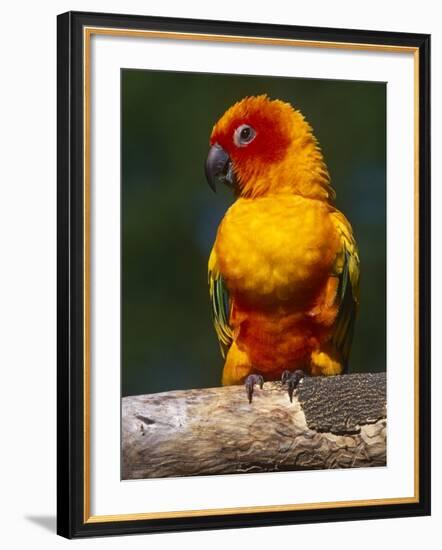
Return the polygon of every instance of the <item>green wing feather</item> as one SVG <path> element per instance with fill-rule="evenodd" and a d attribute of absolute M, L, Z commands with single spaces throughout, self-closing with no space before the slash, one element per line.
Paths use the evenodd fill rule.
<path fill-rule="evenodd" d="M 233 333 L 229 324 L 230 313 L 231 307 L 231 303 L 228 291 L 218 268 L 216 254 L 213 248 L 209 261 L 208 274 L 209 290 L 212 309 L 212 314 L 214 326 L 219 342 L 222 355 L 224 359 L 233 341 Z"/>
<path fill-rule="evenodd" d="M 336 211 L 331 215 L 340 236 L 341 242 L 341 246 L 336 259 L 334 269 L 335 274 L 339 279 L 336 297 L 338 305 L 338 314 L 334 325 L 334 329 L 332 339 L 332 343 L 339 352 L 343 360 L 344 368 L 345 373 L 348 369 L 348 361 L 352 343 L 354 330 L 354 326 L 359 303 L 359 288 L 360 266 L 358 251 L 351 227 L 344 215 L 340 211 Z"/>

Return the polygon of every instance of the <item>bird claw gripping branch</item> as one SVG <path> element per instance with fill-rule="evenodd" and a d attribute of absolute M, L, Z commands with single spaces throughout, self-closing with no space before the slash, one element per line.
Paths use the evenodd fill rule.
<path fill-rule="evenodd" d="M 258 384 L 261 390 L 263 387 L 264 381 L 263 376 L 255 374 L 251 374 L 249 375 L 248 375 L 245 381 L 245 386 L 248 398 L 249 404 L 250 402 L 251 404 L 254 391 L 254 386 Z"/>
<path fill-rule="evenodd" d="M 283 385 L 287 384 L 289 398 L 291 403 L 293 400 L 293 395 L 295 390 L 305 375 L 304 371 L 300 370 L 296 370 L 292 372 L 288 370 L 285 370 L 282 375 L 281 382 Z"/>

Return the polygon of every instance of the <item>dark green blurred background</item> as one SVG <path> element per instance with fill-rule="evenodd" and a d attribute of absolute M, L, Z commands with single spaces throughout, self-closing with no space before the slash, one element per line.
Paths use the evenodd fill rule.
<path fill-rule="evenodd" d="M 361 267 L 361 303 L 350 361 L 350 372 L 385 370 L 386 362 L 386 85 L 381 83 L 226 75 L 179 73 L 122 69 L 122 394 L 126 395 L 219 385 L 223 362 L 212 326 L 207 284 L 207 261 L 219 222 L 233 199 L 227 189 L 221 189 L 215 196 L 206 183 L 203 170 L 212 126 L 229 106 L 245 96 L 266 93 L 271 97 L 287 101 L 300 109 L 312 126 L 322 148 L 337 194 L 336 203 L 352 223 L 360 249 Z"/>

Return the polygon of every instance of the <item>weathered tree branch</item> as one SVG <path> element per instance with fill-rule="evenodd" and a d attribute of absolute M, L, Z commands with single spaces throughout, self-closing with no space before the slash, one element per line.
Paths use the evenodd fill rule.
<path fill-rule="evenodd" d="M 126 479 L 273 471 L 382 466 L 386 465 L 386 384 L 385 373 L 372 374 L 356 374 L 331 377 L 306 377 L 299 386 L 291 404 L 285 389 L 277 382 L 265 383 L 263 391 L 256 388 L 252 404 L 248 403 L 244 387 L 236 386 L 170 392 L 122 398 L 122 478 Z"/>

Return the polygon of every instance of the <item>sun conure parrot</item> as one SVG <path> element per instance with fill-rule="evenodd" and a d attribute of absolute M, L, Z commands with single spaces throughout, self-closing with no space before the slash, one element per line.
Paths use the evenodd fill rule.
<path fill-rule="evenodd" d="M 330 184 L 330 177 L 317 141 L 310 126 L 302 114 L 288 103 L 262 95 L 243 99 L 229 108 L 214 126 L 210 140 L 210 148 L 206 163 L 206 177 L 214 191 L 219 180 L 232 188 L 236 199 L 220 223 L 208 264 L 210 294 L 215 328 L 225 362 L 222 377 L 222 385 L 245 383 L 250 403 L 256 383 L 263 387 L 263 381 L 281 379 L 287 383 L 290 399 L 296 386 L 304 375 L 334 375 L 346 372 L 358 303 L 359 261 L 357 247 L 350 223 L 333 204 L 335 194 Z"/>

